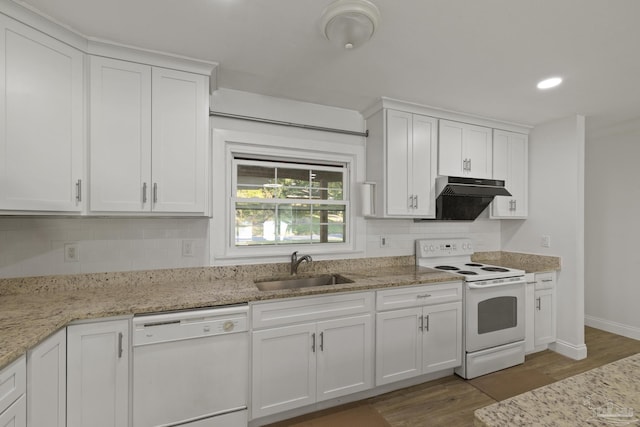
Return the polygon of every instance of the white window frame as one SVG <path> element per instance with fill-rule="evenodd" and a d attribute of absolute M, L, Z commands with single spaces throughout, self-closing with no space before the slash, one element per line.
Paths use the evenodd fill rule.
<path fill-rule="evenodd" d="M 354 198 L 358 182 L 364 181 L 364 170 L 365 160 L 364 145 L 353 138 L 335 141 L 309 139 L 307 131 L 293 132 L 293 136 L 288 136 L 212 128 L 212 153 L 213 159 L 212 176 L 213 200 L 220 201 L 213 204 L 210 225 L 210 251 L 211 265 L 232 265 L 240 263 L 277 262 L 285 262 L 294 250 L 305 254 L 316 255 L 315 259 L 341 259 L 363 256 L 366 241 L 365 220 L 359 213 L 359 201 Z M 345 165 L 348 183 L 343 190 L 349 199 L 344 201 L 350 204 L 345 217 L 347 231 L 345 243 L 300 244 L 253 246 L 235 246 L 235 207 L 231 192 L 236 190 L 233 184 L 233 160 L 237 157 L 250 158 L 290 162 L 314 163 L 339 166 Z"/>
<path fill-rule="evenodd" d="M 240 198 L 233 194 L 231 198 L 229 217 L 234 221 L 230 226 L 231 236 L 231 244 L 238 248 L 278 246 L 301 248 L 300 250 L 316 245 L 331 246 L 343 246 L 348 243 L 350 232 L 349 216 L 350 212 L 349 169 L 347 164 L 331 165 L 326 162 L 313 164 L 308 163 L 308 159 L 287 160 L 276 160 L 260 158 L 248 159 L 240 156 L 232 160 L 232 193 L 237 193 L 237 169 L 239 164 L 293 169 L 327 171 L 339 171 L 343 174 L 342 179 L 343 186 L 342 190 L 343 198 L 339 200 L 321 199 L 292 199 L 287 203 L 286 199 Z M 267 245 L 236 245 L 235 223 L 236 207 L 237 202 L 270 204 L 277 205 L 283 204 L 324 205 L 345 206 L 344 222 L 345 220 L 344 242 L 308 242 L 297 244 L 292 243 Z"/>

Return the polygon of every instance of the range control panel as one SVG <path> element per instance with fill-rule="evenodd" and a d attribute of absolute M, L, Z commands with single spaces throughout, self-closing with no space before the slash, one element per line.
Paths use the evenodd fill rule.
<path fill-rule="evenodd" d="M 416 241 L 416 258 L 429 258 L 451 256 L 459 256 L 470 255 L 474 252 L 471 239 L 465 238 L 457 238 L 453 239 L 422 239 Z"/>

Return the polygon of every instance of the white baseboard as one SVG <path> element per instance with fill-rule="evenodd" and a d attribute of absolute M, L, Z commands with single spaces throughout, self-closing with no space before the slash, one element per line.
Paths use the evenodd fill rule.
<path fill-rule="evenodd" d="M 640 340 L 640 328 L 611 321 L 591 316 L 585 316 L 585 325 L 630 338 Z"/>
<path fill-rule="evenodd" d="M 581 360 L 587 358 L 587 346 L 584 344 L 577 345 L 561 340 L 556 340 L 556 342 L 549 344 L 549 349 L 569 358 L 576 360 Z"/>

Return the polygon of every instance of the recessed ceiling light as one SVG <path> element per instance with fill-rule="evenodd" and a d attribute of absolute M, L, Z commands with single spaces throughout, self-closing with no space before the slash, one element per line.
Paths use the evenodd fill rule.
<path fill-rule="evenodd" d="M 555 87 L 561 84 L 562 82 L 562 78 L 558 77 L 553 77 L 541 81 L 537 84 L 537 88 L 540 89 L 547 89 Z"/>

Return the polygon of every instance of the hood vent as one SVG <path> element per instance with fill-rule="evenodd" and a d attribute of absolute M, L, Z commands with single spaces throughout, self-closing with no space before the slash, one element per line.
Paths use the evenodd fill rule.
<path fill-rule="evenodd" d="M 481 179 L 457 177 L 438 177 L 436 181 L 436 220 L 467 221 L 473 221 L 480 215 L 493 200 L 494 196 L 512 196 L 504 187 L 505 183 L 503 180 Z"/>

